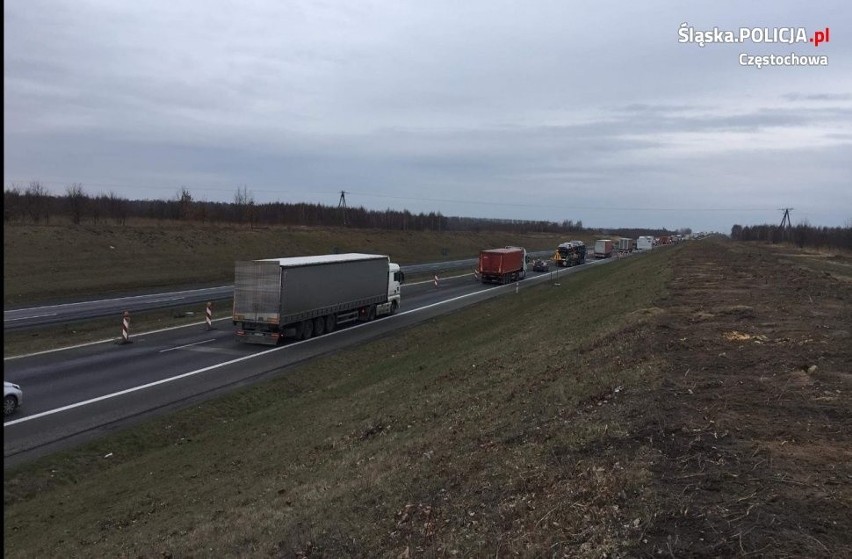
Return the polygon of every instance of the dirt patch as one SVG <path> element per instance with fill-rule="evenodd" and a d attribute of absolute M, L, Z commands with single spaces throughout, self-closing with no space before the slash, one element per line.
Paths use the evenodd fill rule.
<path fill-rule="evenodd" d="M 440 557 L 852 557 L 849 522 L 852 499 L 850 289 L 836 279 L 789 266 L 786 258 L 756 246 L 709 240 L 659 250 L 571 276 L 559 288 L 544 286 L 470 308 L 368 344 L 306 363 L 271 381 L 97 442 L 70 455 L 52 457 L 5 477 L 4 524 L 7 556 Z"/>
<path fill-rule="evenodd" d="M 729 556 L 734 555 L 823 557 L 852 556 L 849 519 L 852 515 L 852 461 L 850 456 L 852 425 L 848 378 L 852 361 L 852 346 L 847 341 L 852 293 L 848 283 L 830 275 L 809 273 L 787 263 L 780 255 L 760 247 L 718 243 L 718 250 L 682 250 L 673 258 L 681 280 L 673 282 L 664 320 L 658 324 L 653 346 L 664 352 L 669 363 L 661 387 L 650 394 L 645 406 L 658 411 L 644 414 L 636 423 L 633 443 L 651 446 L 659 457 L 651 467 L 653 479 L 644 497 L 650 520 L 634 550 L 645 556 Z"/>

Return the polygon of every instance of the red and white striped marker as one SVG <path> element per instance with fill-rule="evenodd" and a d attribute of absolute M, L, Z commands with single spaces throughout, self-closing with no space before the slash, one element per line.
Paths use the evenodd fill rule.
<path fill-rule="evenodd" d="M 437 273 L 434 277 L 434 285 L 437 289 L 438 285 L 438 277 Z"/>
<path fill-rule="evenodd" d="M 121 343 L 130 343 L 129 335 L 129 331 L 130 315 L 128 311 L 123 312 L 122 329 L 122 338 Z"/>
<path fill-rule="evenodd" d="M 210 330 L 212 329 L 212 318 L 213 314 L 212 307 L 212 302 L 207 302 L 206 311 L 206 321 L 207 329 Z"/>

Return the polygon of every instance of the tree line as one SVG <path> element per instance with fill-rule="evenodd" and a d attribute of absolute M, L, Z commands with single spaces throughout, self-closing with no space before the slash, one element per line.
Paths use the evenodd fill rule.
<path fill-rule="evenodd" d="M 113 192 L 89 195 L 79 182 L 66 187 L 64 195 L 55 195 L 36 180 L 25 186 L 14 184 L 4 189 L 4 223 L 48 223 L 52 220 L 69 221 L 74 224 L 110 222 L 116 224 L 125 224 L 129 218 L 141 218 L 159 220 L 190 221 L 205 223 L 231 223 L 257 227 L 276 225 L 319 227 L 341 226 L 378 229 L 428 231 L 499 231 L 565 233 L 584 230 L 582 222 L 570 220 L 561 221 L 497 219 L 443 216 L 440 212 L 419 213 L 415 214 L 407 210 L 369 210 L 363 207 L 341 207 L 310 203 L 287 203 L 279 202 L 257 203 L 247 187 L 237 188 L 232 202 L 212 202 L 195 199 L 189 189 L 182 187 L 171 200 L 133 200 L 120 197 Z"/>
<path fill-rule="evenodd" d="M 642 235 L 665 235 L 692 233 L 689 228 L 672 231 L 665 228 L 629 228 L 598 230 L 587 229 L 580 220 L 552 221 L 462 217 L 449 217 L 437 212 L 415 214 L 407 210 L 369 210 L 363 207 L 346 208 L 312 203 L 255 202 L 253 194 L 246 186 L 236 188 L 232 202 L 215 202 L 196 200 L 188 188 L 182 187 L 170 200 L 126 199 L 112 192 L 89 195 L 79 182 L 67 186 L 63 195 L 54 195 L 38 180 L 25 185 L 14 184 L 4 189 L 4 223 L 49 223 L 53 220 L 69 221 L 74 224 L 88 223 L 95 224 L 108 222 L 122 226 L 131 218 L 209 223 L 229 223 L 257 227 L 276 225 L 318 227 L 343 226 L 357 228 L 426 231 L 501 231 L 526 233 L 535 232 L 567 235 L 587 231 L 603 235 L 635 238 Z"/>
<path fill-rule="evenodd" d="M 815 248 L 852 249 L 852 227 L 815 227 L 805 223 L 791 227 L 785 227 L 767 224 L 750 226 L 734 225 L 731 231 L 731 238 L 735 240 L 748 241 L 761 241 L 775 244 L 785 242 L 791 242 L 800 248 L 809 247 Z"/>

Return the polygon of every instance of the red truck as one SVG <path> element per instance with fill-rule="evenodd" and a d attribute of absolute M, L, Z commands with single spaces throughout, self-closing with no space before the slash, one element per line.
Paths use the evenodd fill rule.
<path fill-rule="evenodd" d="M 526 252 L 524 248 L 518 247 L 504 247 L 506 248 L 482 250 L 479 256 L 477 275 L 482 283 L 494 283 L 503 284 L 524 279 L 526 272 Z"/>

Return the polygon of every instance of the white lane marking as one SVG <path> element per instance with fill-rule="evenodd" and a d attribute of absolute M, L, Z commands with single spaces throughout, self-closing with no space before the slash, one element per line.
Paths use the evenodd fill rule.
<path fill-rule="evenodd" d="M 63 351 L 107 343 L 114 343 L 117 338 L 112 338 L 47 350 L 26 354 L 4 357 L 4 361 L 12 360 L 36 356 Z M 137 337 L 149 334 L 153 334 L 157 333 L 206 324 L 205 322 L 198 322 L 185 325 L 165 328 L 156 330 L 137 333 L 132 336 Z M 231 316 L 215 319 L 211 322 L 216 322 L 226 320 L 232 320 Z M 418 285 L 424 283 L 431 283 L 432 279 L 426 281 L 417 283 L 403 284 L 403 288 L 406 285 Z M 444 279 L 451 279 L 463 277 L 473 274 L 466 274 L 462 275 L 449 277 Z"/>
<path fill-rule="evenodd" d="M 14 356 L 4 357 L 4 361 L 19 359 L 74 349 L 107 343 L 115 343 L 118 337 L 107 339 L 69 346 Z M 205 325 L 207 322 L 196 322 L 184 325 L 165 328 L 156 330 L 137 333 L 133 334 L 132 338 L 184 328 Z M 216 322 L 227 320 L 232 320 L 231 316 L 220 318 L 211 321 Z"/>
<path fill-rule="evenodd" d="M 430 279 L 424 281 L 412 283 L 407 283 L 403 284 L 403 287 L 409 285 L 413 286 L 430 283 L 429 284 L 433 283 L 434 279 Z M 438 279 L 445 280 L 459 278 L 469 276 L 474 274 L 469 273 L 455 276 L 449 276 Z"/>
<path fill-rule="evenodd" d="M 118 338 L 106 339 L 70 346 L 14 356 L 4 357 L 4 361 L 12 360 L 36 356 L 63 351 L 107 343 L 114 343 Z M 165 328 L 151 331 L 141 332 L 133 336 L 135 337 L 158 333 L 207 324 L 204 322 L 197 322 L 184 325 Z M 430 283 L 434 280 L 427 280 L 422 282 L 407 284 L 403 284 L 403 288 L 406 285 L 417 285 L 425 283 Z M 225 320 L 232 320 L 231 316 L 215 319 L 211 322 L 217 322 Z M 604 262 L 604 260 L 593 260 L 585 264 L 594 264 L 600 262 Z M 453 276 L 445 279 L 450 279 L 462 277 L 474 274 L 465 274 L 458 276 Z M 535 276 L 521 281 L 533 280 L 537 279 Z M 543 274 L 539 277 L 547 277 L 547 274 Z"/>
<path fill-rule="evenodd" d="M 28 416 L 4 423 L 4 428 L 9 426 L 44 417 L 117 397 L 178 380 L 199 374 L 222 367 L 249 359 L 288 347 L 289 346 L 283 346 L 259 353 L 250 355 L 175 376 L 134 387 L 128 389 L 94 398 L 80 402 Z"/>
<path fill-rule="evenodd" d="M 158 351 L 161 353 L 168 352 L 189 347 L 198 345 L 215 341 L 215 337 L 214 339 L 210 339 L 198 342 L 182 345 Z"/>
<path fill-rule="evenodd" d="M 12 360 L 36 356 L 84 347 L 106 343 L 114 343 L 118 337 L 70 346 L 14 356 L 4 357 L 4 361 Z M 179 326 L 171 327 L 135 334 L 134 337 L 164 332 L 193 326 L 204 325 L 206 322 L 200 322 Z M 231 316 L 215 319 L 211 322 L 216 322 L 226 320 L 232 320 Z M 434 280 L 427 280 L 423 282 L 404 284 L 402 285 L 417 285 L 426 283 L 430 283 Z M 451 279 L 469 276 L 474 274 L 464 274 L 462 275 L 449 277 L 445 279 Z M 537 278 L 526 278 L 524 281 Z"/>
<path fill-rule="evenodd" d="M 112 303 L 149 297 L 159 295 L 155 293 L 153 294 L 147 294 L 110 299 L 86 301 L 53 305 L 48 305 L 41 307 L 34 307 L 8 310 L 4 312 L 4 316 L 6 313 L 19 312 L 29 310 L 36 310 L 46 308 L 59 308 L 75 306 L 98 304 L 99 303 Z M 169 292 L 165 295 L 198 294 L 210 291 L 233 288 L 233 285 L 205 288 L 194 290 L 186 290 L 173 292 Z"/>
<path fill-rule="evenodd" d="M 203 368 L 120 391 L 35 414 L 3 423 L 4 428 L 13 425 L 37 419 L 121 396 L 204 373 L 230 365 L 314 341 L 368 326 L 373 323 L 363 323 L 345 329 L 326 334 L 320 338 L 313 338 L 274 348 Z M 473 296 L 482 295 L 490 290 L 478 291 L 403 312 L 390 316 L 386 320 L 394 317 L 417 312 Z M 511 283 L 506 285 L 492 288 L 497 290 L 501 287 L 510 287 Z"/>
<path fill-rule="evenodd" d="M 4 318 L 4 322 L 9 322 L 43 317 L 56 316 L 57 313 L 47 313 L 49 314 L 44 314 L 27 316 L 23 317 L 7 319 Z"/>
<path fill-rule="evenodd" d="M 110 394 L 105 395 L 84 401 L 10 421 L 3 424 L 4 428 L 9 426 L 84 406 L 156 386 L 196 375 L 274 352 L 322 339 L 354 330 L 359 328 L 368 326 L 372 323 L 362 323 L 345 329 L 326 334 L 321 338 L 313 338 L 296 342 L 207 367 L 200 369 Z M 399 312 L 395 315 L 387 317 L 386 320 L 392 319 L 396 316 L 401 316 L 421 311 L 438 306 L 470 297 L 484 294 L 493 289 L 510 288 L 513 284 L 494 286 L 486 290 L 477 291 L 407 311 Z M 538 278 L 528 278 L 524 281 L 532 279 L 542 279 L 548 277 L 543 275 Z M 180 327 L 163 329 L 162 331 L 175 329 Z"/>

